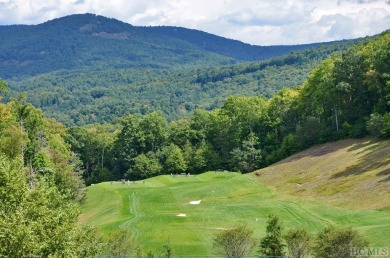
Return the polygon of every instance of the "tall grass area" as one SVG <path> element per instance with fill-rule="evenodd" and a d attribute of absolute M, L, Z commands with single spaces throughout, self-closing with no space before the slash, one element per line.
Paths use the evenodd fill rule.
<path fill-rule="evenodd" d="M 255 237 L 259 239 L 265 235 L 265 228 L 268 215 L 273 214 L 278 215 L 283 222 L 285 229 L 297 227 L 304 228 L 313 233 L 317 232 L 330 224 L 340 227 L 352 227 L 362 233 L 370 242 L 374 246 L 387 246 L 390 242 L 390 217 L 388 212 L 375 210 L 351 210 L 322 203 L 278 193 L 259 182 L 254 174 L 243 175 L 230 172 L 209 172 L 197 176 L 173 178 L 169 174 L 127 184 L 106 182 L 88 187 L 87 197 L 80 219 L 80 223 L 94 225 L 102 229 L 106 233 L 120 229 L 127 229 L 131 230 L 145 252 L 159 253 L 163 250 L 163 246 L 169 241 L 176 255 L 197 255 L 202 256 L 215 254 L 212 248 L 213 237 L 218 231 L 233 227 L 238 223 L 243 222 L 253 229 Z M 199 204 L 194 205 L 189 202 L 201 200 Z M 187 214 L 181 218 L 179 214 Z"/>
<path fill-rule="evenodd" d="M 268 186 L 272 186 L 277 192 L 307 199 L 314 199 L 321 202 L 352 209 L 367 209 L 390 210 L 390 140 L 380 140 L 368 138 L 362 139 L 350 139 L 332 142 L 316 146 L 294 155 L 273 165 L 255 172 L 257 176 L 258 181 Z"/>

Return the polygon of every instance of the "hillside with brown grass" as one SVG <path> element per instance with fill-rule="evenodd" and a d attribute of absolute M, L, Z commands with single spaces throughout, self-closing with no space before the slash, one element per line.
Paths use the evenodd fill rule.
<path fill-rule="evenodd" d="M 369 138 L 362 139 L 348 139 L 316 146 L 294 155 L 271 166 L 254 172 L 260 182 L 274 188 L 279 192 L 284 193 L 307 199 L 312 199 L 328 203 L 342 207 L 356 209 L 380 209 L 388 210 L 390 207 L 390 141 L 381 141 Z"/>

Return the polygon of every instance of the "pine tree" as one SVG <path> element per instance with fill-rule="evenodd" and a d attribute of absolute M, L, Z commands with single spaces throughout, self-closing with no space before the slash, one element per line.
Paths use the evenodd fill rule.
<path fill-rule="evenodd" d="M 271 256 L 282 256 L 284 253 L 284 249 L 285 245 L 282 242 L 282 226 L 280 222 L 278 217 L 274 215 L 270 215 L 268 220 L 267 223 L 266 231 L 266 235 L 260 242 L 260 252 L 262 255 Z"/>

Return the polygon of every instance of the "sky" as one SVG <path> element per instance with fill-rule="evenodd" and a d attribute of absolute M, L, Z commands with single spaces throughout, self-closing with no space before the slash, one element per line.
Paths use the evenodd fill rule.
<path fill-rule="evenodd" d="M 145 26 L 153 26 L 162 25 L 177 26 L 200 30 L 221 36 L 238 40 L 255 45 L 284 45 L 299 44 L 347 39 L 374 35 L 390 28 L 390 0 L 0 0 L 0 25 L 19 24 L 38 24 L 56 18 L 72 14 L 87 13 L 92 13 L 120 20 L 134 25 Z"/>

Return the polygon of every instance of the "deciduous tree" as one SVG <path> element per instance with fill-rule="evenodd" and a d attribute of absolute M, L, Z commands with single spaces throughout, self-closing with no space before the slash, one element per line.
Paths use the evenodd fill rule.
<path fill-rule="evenodd" d="M 315 240 L 315 244 L 313 248 L 314 257 L 319 258 L 327 257 L 330 258 L 336 258 L 345 257 L 345 258 L 352 257 L 356 257 L 351 254 L 351 248 L 363 248 L 368 246 L 368 242 L 356 231 L 350 228 L 339 229 L 332 227 L 327 227 L 318 234 Z"/>
<path fill-rule="evenodd" d="M 219 254 L 227 257 L 236 258 L 243 257 L 251 252 L 255 245 L 254 239 L 252 238 L 253 232 L 246 224 L 240 224 L 230 229 L 224 230 L 214 236 L 213 246 Z"/>
<path fill-rule="evenodd" d="M 292 258 L 302 258 L 309 257 L 311 249 L 311 235 L 304 229 L 291 229 L 285 234 L 284 238 L 286 241 L 289 254 Z"/>

